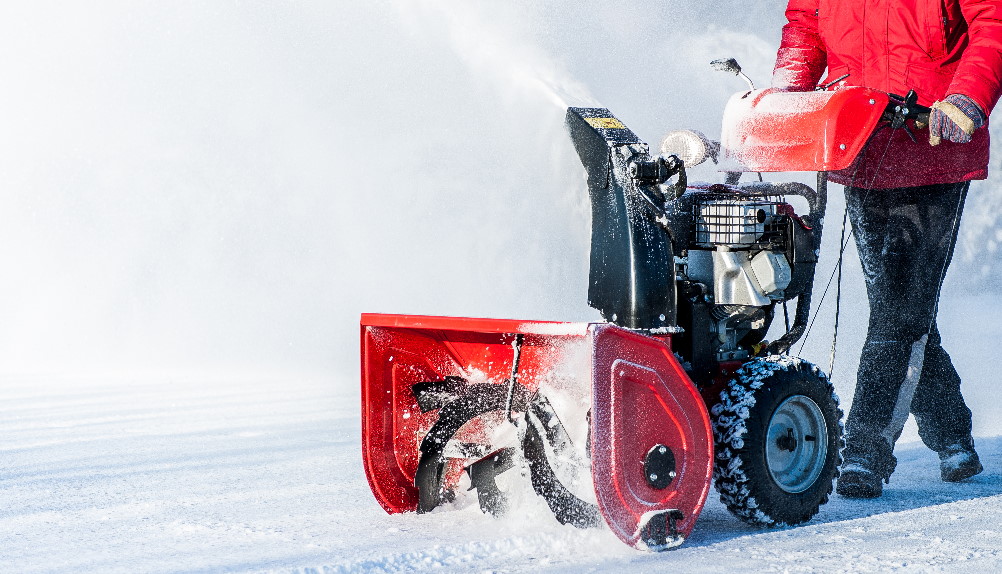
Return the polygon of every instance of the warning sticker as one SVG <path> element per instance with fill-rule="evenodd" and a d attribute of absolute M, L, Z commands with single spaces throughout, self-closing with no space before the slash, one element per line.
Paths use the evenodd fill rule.
<path fill-rule="evenodd" d="M 606 129 L 626 129 L 625 125 L 615 118 L 607 117 L 608 118 L 591 117 L 582 118 L 593 128 Z"/>

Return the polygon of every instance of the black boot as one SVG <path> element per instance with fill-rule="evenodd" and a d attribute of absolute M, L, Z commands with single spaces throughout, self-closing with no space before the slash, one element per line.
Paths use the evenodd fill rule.
<path fill-rule="evenodd" d="M 973 438 L 968 440 L 948 446 L 938 453 L 940 459 L 941 477 L 944 482 L 959 482 L 983 472 L 983 468 L 973 444 Z"/>
<path fill-rule="evenodd" d="M 882 496 L 883 483 L 888 479 L 874 469 L 870 463 L 864 459 L 849 459 L 842 465 L 836 488 L 836 493 L 847 498 L 874 498 Z"/>

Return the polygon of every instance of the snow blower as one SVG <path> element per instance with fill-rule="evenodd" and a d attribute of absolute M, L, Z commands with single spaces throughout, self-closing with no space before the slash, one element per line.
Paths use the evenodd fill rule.
<path fill-rule="evenodd" d="M 809 520 L 829 498 L 840 461 L 842 413 L 834 389 L 821 369 L 788 353 L 807 328 L 826 205 L 827 172 L 848 167 L 881 121 L 899 125 L 916 114 L 914 102 L 862 87 L 799 93 L 750 88 L 728 100 L 719 144 L 694 131 L 671 132 L 657 155 L 606 108 L 568 108 L 565 123 L 585 170 L 593 210 L 588 300 L 605 321 L 591 324 L 374 314 L 361 315 L 363 464 L 374 496 L 387 512 L 425 512 L 476 502 L 484 512 L 499 515 L 510 507 L 511 481 L 527 480 L 560 522 L 584 528 L 605 524 L 627 545 L 659 551 L 679 546 L 692 530 L 713 482 L 727 508 L 742 521 L 762 526 L 795 525 Z M 720 162 L 724 183 L 688 183 L 685 169 L 710 158 Z M 816 185 L 761 182 L 761 172 L 818 172 Z M 765 338 L 778 311 L 786 318 L 784 334 L 770 342 Z M 799 215 L 786 199 L 800 196 L 808 211 Z M 714 67 L 740 73 L 736 61 L 722 60 Z M 746 172 L 759 172 L 758 182 L 740 182 Z M 797 299 L 791 325 L 786 303 Z"/>

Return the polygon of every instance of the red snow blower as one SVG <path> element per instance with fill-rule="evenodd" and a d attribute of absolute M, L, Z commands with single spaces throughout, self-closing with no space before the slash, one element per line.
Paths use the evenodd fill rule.
<path fill-rule="evenodd" d="M 858 87 L 803 93 L 754 89 L 734 95 L 727 105 L 721 143 L 713 142 L 693 130 L 666 135 L 658 156 L 606 108 L 569 108 L 565 123 L 585 169 L 593 212 L 588 301 L 606 321 L 592 324 L 371 314 L 361 315 L 362 435 L 365 470 L 374 495 L 387 512 L 428 512 L 474 500 L 487 514 L 503 514 L 511 505 L 512 483 L 526 479 L 560 522 L 584 528 L 606 523 L 625 544 L 658 551 L 679 546 L 692 530 L 713 481 L 727 509 L 746 522 L 766 526 L 803 524 L 828 500 L 840 461 L 842 411 L 827 376 L 813 365 L 787 353 L 806 330 L 826 203 L 827 172 L 848 167 L 881 121 L 899 125 L 916 113 L 913 96 L 893 100 L 885 93 Z M 739 182 L 742 172 L 818 171 L 816 189 L 801 183 Z M 710 157 L 721 162 L 725 183 L 687 183 L 686 169 Z M 765 341 L 779 305 L 787 318 L 783 336 Z M 809 212 L 799 215 L 785 199 L 795 196 L 805 199 Z M 715 61 L 715 67 L 741 73 L 734 60 Z M 792 325 L 785 308 L 797 298 Z"/>

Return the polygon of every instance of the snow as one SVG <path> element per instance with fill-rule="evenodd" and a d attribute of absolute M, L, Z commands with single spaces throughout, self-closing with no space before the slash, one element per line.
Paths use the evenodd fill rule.
<path fill-rule="evenodd" d="M 738 521 L 711 495 L 692 535 L 680 549 L 659 555 L 630 550 L 605 528 L 584 530 L 558 524 L 525 481 L 517 512 L 499 520 L 483 514 L 474 506 L 426 514 L 387 515 L 374 501 L 361 468 L 358 398 L 354 380 L 260 379 L 4 379 L 4 415 L 0 420 L 3 468 L 0 481 L 4 504 L 0 514 L 0 546 L 6 572 L 57 572 L 500 572 L 741 571 L 758 572 L 936 572 L 993 571 L 1002 560 L 1002 493 L 1002 435 L 981 436 L 976 440 L 986 467 L 985 473 L 959 485 L 940 482 L 936 455 L 912 441 L 899 446 L 899 466 L 881 499 L 857 501 L 835 496 L 814 520 L 798 528 L 759 531 Z M 975 405 L 980 420 L 998 407 Z"/>
<path fill-rule="evenodd" d="M 6 570 L 14 572 L 140 572 L 249 570 L 281 565 L 291 556 L 330 557 L 330 524 L 346 512 L 337 499 L 332 452 L 357 446 L 356 409 L 334 402 L 327 385 L 294 381 L 121 380 L 113 381 L 4 380 L 3 457 L 2 487 L 4 507 L 0 514 L 0 542 Z"/>
<path fill-rule="evenodd" d="M 529 334 L 561 336 L 586 336 L 588 329 L 588 323 L 553 323 L 531 322 L 526 322 L 519 325 L 518 331 Z"/>

